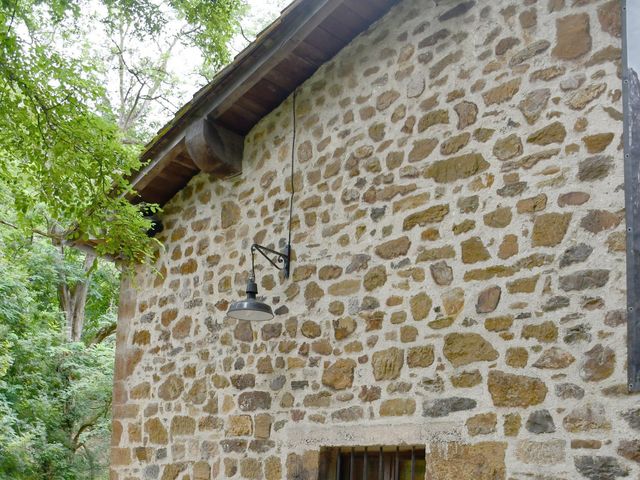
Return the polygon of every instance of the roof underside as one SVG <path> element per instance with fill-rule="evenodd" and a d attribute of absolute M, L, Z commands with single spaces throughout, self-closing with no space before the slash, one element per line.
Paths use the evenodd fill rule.
<path fill-rule="evenodd" d="M 133 179 L 133 185 L 141 197 L 135 201 L 164 204 L 186 185 L 193 176 L 203 170 L 202 165 L 194 155 L 194 150 L 185 140 L 185 132 L 197 122 L 205 121 L 230 132 L 240 142 L 256 123 L 279 105 L 323 64 L 332 58 L 354 38 L 385 14 L 399 0 L 298 0 L 284 10 L 281 16 L 214 78 L 212 82 L 198 92 L 159 133 L 147 148 L 141 157 L 149 163 Z M 233 168 L 220 168 L 217 176 L 223 177 L 235 172 Z"/>

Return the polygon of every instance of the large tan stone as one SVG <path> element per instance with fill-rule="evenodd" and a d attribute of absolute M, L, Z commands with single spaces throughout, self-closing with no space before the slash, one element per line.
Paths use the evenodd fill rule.
<path fill-rule="evenodd" d="M 621 3 L 616 0 L 611 0 L 601 5 L 598 9 L 598 17 L 602 30 L 607 33 L 616 38 L 620 38 L 622 27 Z"/>
<path fill-rule="evenodd" d="M 574 14 L 556 19 L 556 44 L 551 53 L 556 57 L 565 60 L 570 60 L 578 58 L 587 53 L 591 50 L 592 41 L 590 31 L 589 15 L 586 13 Z"/>
<path fill-rule="evenodd" d="M 446 335 L 444 341 L 443 354 L 455 368 L 457 367 L 480 361 L 495 361 L 498 357 L 498 353 L 489 342 L 480 335 L 476 333 L 451 333 Z"/>
<path fill-rule="evenodd" d="M 392 399 L 383 401 L 380 406 L 380 416 L 395 416 L 414 415 L 416 408 L 416 403 L 415 399 L 411 398 L 407 398 L 405 399 Z"/>
<path fill-rule="evenodd" d="M 417 162 L 426 158 L 430 155 L 438 144 L 438 140 L 435 138 L 426 138 L 414 142 L 411 151 L 409 152 L 408 161 L 412 163 Z"/>
<path fill-rule="evenodd" d="M 441 296 L 443 309 L 446 314 L 451 316 L 455 316 L 459 314 L 462 310 L 464 306 L 465 297 L 465 293 L 463 289 L 459 287 L 455 287 L 447 290 L 443 292 Z"/>
<path fill-rule="evenodd" d="M 428 316 L 430 311 L 432 307 L 432 299 L 424 292 L 418 294 L 411 298 L 410 303 L 410 307 L 412 315 L 414 320 L 418 321 L 423 320 Z"/>
<path fill-rule="evenodd" d="M 241 212 L 240 207 L 235 203 L 230 201 L 222 202 L 221 209 L 221 224 L 222 228 L 228 228 L 236 224 L 240 221 L 241 216 Z"/>
<path fill-rule="evenodd" d="M 332 284 L 328 289 L 328 294 L 335 296 L 345 296 L 352 295 L 358 292 L 360 288 L 360 280 L 356 279 L 348 279 Z"/>
<path fill-rule="evenodd" d="M 558 245 L 563 239 L 567 231 L 572 215 L 571 213 L 549 213 L 536 216 L 534 223 L 532 237 L 532 244 L 534 247 L 539 246 L 550 247 Z"/>
<path fill-rule="evenodd" d="M 457 128 L 461 130 L 475 123 L 477 116 L 478 112 L 478 108 L 475 103 L 464 101 L 456 105 L 454 109 L 458 116 Z"/>
<path fill-rule="evenodd" d="M 493 411 L 488 413 L 478 414 L 468 419 L 465 424 L 470 436 L 485 435 L 490 434 L 496 431 L 497 419 L 497 415 Z"/>
<path fill-rule="evenodd" d="M 392 347 L 388 349 L 376 352 L 373 354 L 371 362 L 373 369 L 374 376 L 376 381 L 389 380 L 393 380 L 399 377 L 402 368 L 404 363 L 404 351 L 396 347 Z"/>
<path fill-rule="evenodd" d="M 600 153 L 606 149 L 609 144 L 613 141 L 614 135 L 613 133 L 601 133 L 587 136 L 582 138 L 585 145 L 588 153 Z"/>
<path fill-rule="evenodd" d="M 554 143 L 562 143 L 566 137 L 567 132 L 563 124 L 559 122 L 554 122 L 546 126 L 530 135 L 527 139 L 528 143 L 544 146 Z"/>
<path fill-rule="evenodd" d="M 490 106 L 496 104 L 500 104 L 512 99 L 519 90 L 521 81 L 518 77 L 495 87 L 482 94 L 486 106 Z"/>
<path fill-rule="evenodd" d="M 424 177 L 432 179 L 438 183 L 444 183 L 453 182 L 460 179 L 464 179 L 485 171 L 489 166 L 489 164 L 480 153 L 469 153 L 444 160 L 440 160 L 433 163 L 424 170 Z"/>
<path fill-rule="evenodd" d="M 195 431 L 196 425 L 196 421 L 193 417 L 185 415 L 179 415 L 173 417 L 171 421 L 170 431 L 172 436 L 181 435 L 192 435 Z"/>
<path fill-rule="evenodd" d="M 442 480 L 459 480 L 463 479 L 484 480 L 506 480 L 505 454 L 507 446 L 507 442 L 483 442 L 474 444 L 447 443 L 449 444 L 435 443 L 429 446 L 429 450 L 426 456 L 427 478 Z"/>
<path fill-rule="evenodd" d="M 175 400 L 182 394 L 183 390 L 184 383 L 181 378 L 176 375 L 170 375 L 161 385 L 158 390 L 158 396 L 162 399 L 166 401 Z"/>
<path fill-rule="evenodd" d="M 515 134 L 512 134 L 508 136 L 497 140 L 493 148 L 493 154 L 500 160 L 504 161 L 522 154 L 523 152 L 523 147 L 519 136 Z"/>
<path fill-rule="evenodd" d="M 488 386 L 489 392 L 496 407 L 527 407 L 539 404 L 545 400 L 548 390 L 545 384 L 540 380 L 533 377 L 511 374 L 495 370 L 489 371 Z"/>
<path fill-rule="evenodd" d="M 450 377 L 453 387 L 458 388 L 470 388 L 480 384 L 482 381 L 482 376 L 478 369 L 471 371 L 464 371 L 457 375 Z"/>
<path fill-rule="evenodd" d="M 339 359 L 332 364 L 325 368 L 322 377 L 322 382 L 323 384 L 336 390 L 342 390 L 352 387 L 356 362 L 350 359 Z"/>
<path fill-rule="evenodd" d="M 484 224 L 490 227 L 495 228 L 504 228 L 510 224 L 512 219 L 512 213 L 510 207 L 499 207 L 485 214 L 483 217 Z"/>
<path fill-rule="evenodd" d="M 346 338 L 355 331 L 357 325 L 354 319 L 350 317 L 343 317 L 333 321 L 334 335 L 336 340 L 342 340 Z"/>
<path fill-rule="evenodd" d="M 384 259 L 391 259 L 406 255 L 411 245 L 411 242 L 407 236 L 403 236 L 393 240 L 390 240 L 379 245 L 375 249 L 375 253 L 379 256 Z"/>
<path fill-rule="evenodd" d="M 434 360 L 434 350 L 433 345 L 426 345 L 424 346 L 420 346 L 409 348 L 407 355 L 407 364 L 409 368 L 425 368 L 433 364 Z"/>
<path fill-rule="evenodd" d="M 403 224 L 403 231 L 412 230 L 415 226 L 424 226 L 431 223 L 439 223 L 446 217 L 449 212 L 449 207 L 446 203 L 442 205 L 436 205 L 410 215 L 405 218 Z"/>
<path fill-rule="evenodd" d="M 147 435 L 150 443 L 158 444 L 162 445 L 166 445 L 168 441 L 168 433 L 161 420 L 156 417 L 154 417 L 147 420 L 144 425 L 145 434 Z"/>
<path fill-rule="evenodd" d="M 457 135 L 452 136 L 441 144 L 440 151 L 442 155 L 450 155 L 456 153 L 466 146 L 470 139 L 471 134 L 468 132 L 464 132 Z"/>
<path fill-rule="evenodd" d="M 483 243 L 480 237 L 472 237 L 460 243 L 461 244 L 462 254 L 462 259 L 463 263 L 468 264 L 484 261 L 490 259 L 490 255 Z"/>
<path fill-rule="evenodd" d="M 546 321 L 538 324 L 525 325 L 522 330 L 522 338 L 527 339 L 533 338 L 540 342 L 545 343 L 553 342 L 557 339 L 558 333 L 558 327 L 551 321 Z"/>
<path fill-rule="evenodd" d="M 418 132 L 422 132 L 436 125 L 441 125 L 449 123 L 449 110 L 440 109 L 429 112 L 422 116 L 418 123 Z"/>
<path fill-rule="evenodd" d="M 607 87 L 607 83 L 599 83 L 595 84 L 591 84 L 575 91 L 567 97 L 566 103 L 572 110 L 582 110 L 590 103 L 601 96 L 606 91 Z"/>

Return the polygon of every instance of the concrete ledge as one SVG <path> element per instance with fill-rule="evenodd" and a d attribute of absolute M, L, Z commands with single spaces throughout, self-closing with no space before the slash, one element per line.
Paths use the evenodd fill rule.
<path fill-rule="evenodd" d="M 407 423 L 374 423 L 365 425 L 351 424 L 325 426 L 305 425 L 295 425 L 285 428 L 272 437 L 275 441 L 281 441 L 286 448 L 294 450 L 317 450 L 322 447 L 341 446 L 424 445 L 428 448 L 429 444 L 437 443 L 460 442 L 462 438 L 462 426 L 457 422 L 430 422 L 425 424 Z"/>

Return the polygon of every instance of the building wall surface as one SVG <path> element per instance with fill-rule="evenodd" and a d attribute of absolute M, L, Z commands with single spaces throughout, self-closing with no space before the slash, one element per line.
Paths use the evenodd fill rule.
<path fill-rule="evenodd" d="M 242 176 L 221 182 L 200 174 L 166 206 L 161 240 L 165 247 L 153 268 L 143 268 L 123 285 L 115 381 L 112 479 L 318 479 L 319 450 L 326 446 L 401 444 L 426 446 L 427 479 L 588 479 L 640 478 L 640 397 L 626 394 L 625 254 L 619 12 L 618 1 L 555 0 L 438 2 L 405 0 L 323 67 L 298 90 L 292 277 L 286 281 L 262 258 L 256 257 L 259 291 L 274 308 L 277 317 L 263 325 L 225 319 L 229 303 L 243 297 L 253 242 L 282 250 L 287 238 L 292 122 L 291 97 L 264 119 L 246 137 Z"/>

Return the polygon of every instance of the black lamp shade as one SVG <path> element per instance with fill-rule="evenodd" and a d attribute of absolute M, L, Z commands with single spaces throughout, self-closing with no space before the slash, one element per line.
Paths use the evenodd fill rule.
<path fill-rule="evenodd" d="M 232 303 L 227 312 L 228 316 L 239 320 L 258 321 L 266 321 L 271 320 L 274 316 L 272 309 L 269 305 L 256 299 L 257 291 L 257 286 L 254 279 L 250 278 L 247 284 L 247 298 L 244 300 Z"/>

